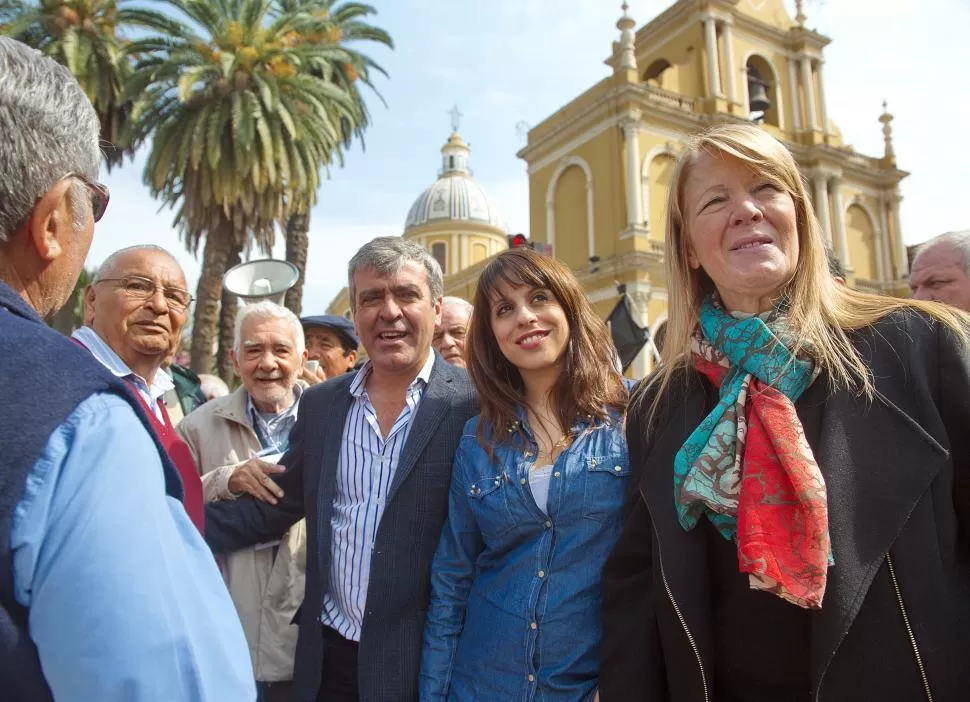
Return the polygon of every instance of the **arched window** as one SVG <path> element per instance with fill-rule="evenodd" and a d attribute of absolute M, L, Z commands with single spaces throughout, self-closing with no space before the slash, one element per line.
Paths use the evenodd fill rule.
<path fill-rule="evenodd" d="M 778 79 L 768 61 L 759 55 L 753 55 L 748 58 L 746 63 L 747 89 L 747 102 L 750 119 L 780 128 L 779 113 L 779 102 Z"/>
<path fill-rule="evenodd" d="M 845 213 L 845 233 L 850 264 L 854 271 L 856 277 L 867 280 L 873 280 L 878 279 L 876 261 L 877 252 L 875 238 L 876 234 L 874 224 L 864 208 L 856 204 L 849 206 Z"/>
<path fill-rule="evenodd" d="M 447 275 L 447 243 L 439 241 L 432 243 L 431 250 L 432 255 L 438 262 L 442 270 L 442 275 Z"/>
<path fill-rule="evenodd" d="M 650 85 L 667 90 L 677 91 L 677 87 L 675 77 L 675 72 L 672 65 L 668 60 L 661 58 L 652 62 L 643 75 L 643 81 Z"/>

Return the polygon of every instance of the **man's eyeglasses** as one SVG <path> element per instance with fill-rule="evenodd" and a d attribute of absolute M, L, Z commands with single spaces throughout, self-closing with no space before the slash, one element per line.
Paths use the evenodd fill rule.
<path fill-rule="evenodd" d="M 73 172 L 66 175 L 65 178 L 74 178 L 81 181 L 86 187 L 90 194 L 94 221 L 98 222 L 104 215 L 110 199 L 110 194 L 107 186 L 91 180 L 82 174 Z"/>
<path fill-rule="evenodd" d="M 161 289 L 168 305 L 178 311 L 184 311 L 193 301 L 191 294 L 186 290 L 175 287 L 167 287 L 159 285 L 153 280 L 139 276 L 126 276 L 117 278 L 105 278 L 95 281 L 95 285 L 103 283 L 112 283 L 123 290 L 126 295 L 134 299 L 143 300 L 148 300 L 155 294 L 157 289 Z"/>

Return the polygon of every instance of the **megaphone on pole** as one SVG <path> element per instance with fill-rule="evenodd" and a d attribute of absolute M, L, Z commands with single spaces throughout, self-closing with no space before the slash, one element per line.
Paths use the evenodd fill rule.
<path fill-rule="evenodd" d="M 282 305 L 287 291 L 298 282 L 299 272 L 296 266 L 286 261 L 271 259 L 261 259 L 241 263 L 228 270 L 223 277 L 223 286 L 228 292 L 237 296 L 246 304 L 267 300 Z"/>

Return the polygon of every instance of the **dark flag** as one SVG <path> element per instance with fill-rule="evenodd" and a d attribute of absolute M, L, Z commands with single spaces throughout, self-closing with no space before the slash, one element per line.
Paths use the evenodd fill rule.
<path fill-rule="evenodd" d="M 624 293 L 606 320 L 611 332 L 612 338 L 617 351 L 623 371 L 627 369 L 648 341 L 649 333 L 647 329 L 638 325 L 634 320 L 629 309 L 629 301 Z"/>

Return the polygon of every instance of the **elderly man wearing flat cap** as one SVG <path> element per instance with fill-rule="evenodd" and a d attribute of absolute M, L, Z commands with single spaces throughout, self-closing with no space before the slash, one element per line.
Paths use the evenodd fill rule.
<path fill-rule="evenodd" d="M 353 322 L 343 317 L 335 315 L 304 316 L 301 320 L 304 332 L 309 360 L 318 362 L 319 366 L 316 370 L 309 368 L 304 370 L 303 379 L 312 384 L 324 380 L 337 377 L 353 369 L 357 362 L 359 342 Z"/>

